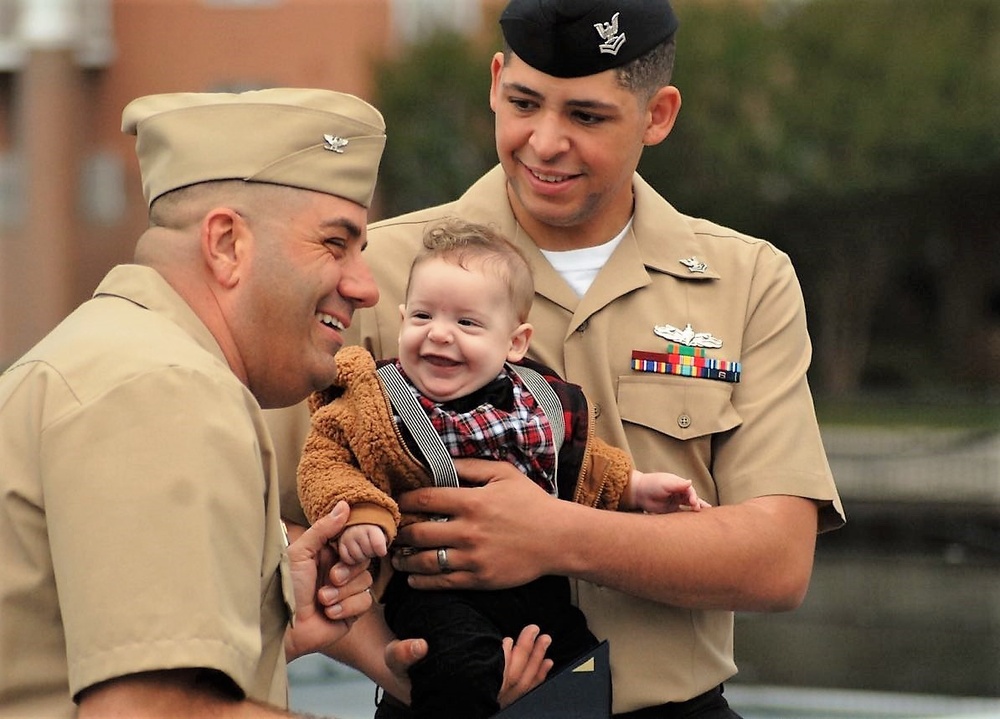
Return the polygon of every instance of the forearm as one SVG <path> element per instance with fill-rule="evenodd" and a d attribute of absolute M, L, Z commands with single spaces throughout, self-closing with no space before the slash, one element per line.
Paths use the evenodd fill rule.
<path fill-rule="evenodd" d="M 356 621 L 347 635 L 324 651 L 325 655 L 359 670 L 388 692 L 400 700 L 409 703 L 409 687 L 386 665 L 386 647 L 395 637 L 385 622 L 380 605 L 375 604 L 372 609 Z"/>
<path fill-rule="evenodd" d="M 539 562 L 546 573 L 563 574 L 650 599 L 679 606 L 750 611 L 777 611 L 795 608 L 804 598 L 811 572 L 816 530 L 816 507 L 812 501 L 796 497 L 774 496 L 705 511 L 654 515 L 599 511 L 564 502 L 535 536 Z"/>
<path fill-rule="evenodd" d="M 81 719 L 93 719 L 119 716 L 134 719 L 173 719 L 177 717 L 217 717 L 221 719 L 262 719 L 299 716 L 274 706 L 235 696 L 235 687 L 221 674 L 195 669 L 182 669 L 147 672 L 111 680 L 87 689 L 81 694 L 77 716 Z"/>
<path fill-rule="evenodd" d="M 697 512 L 677 512 L 659 515 L 599 510 L 549 496 L 508 464 L 466 459 L 455 461 L 462 477 L 482 485 L 475 489 L 424 488 L 402 496 L 407 510 L 450 516 L 448 522 L 418 522 L 400 529 L 401 543 L 431 551 L 392 555 L 394 569 L 411 572 L 410 582 L 419 589 L 489 589 L 516 586 L 546 574 L 566 575 L 674 606 L 754 611 L 790 610 L 802 601 L 811 574 L 818 510 L 814 501 L 795 496 L 773 495 Z M 434 549 L 446 546 L 452 571 L 441 573 Z"/>

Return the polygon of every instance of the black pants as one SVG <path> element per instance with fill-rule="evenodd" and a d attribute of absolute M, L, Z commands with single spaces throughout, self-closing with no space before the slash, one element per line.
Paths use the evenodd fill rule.
<path fill-rule="evenodd" d="M 381 702 L 375 715 L 377 719 L 442 719 L 446 717 L 473 719 L 489 717 L 499 711 L 497 697 L 502 684 L 504 661 L 501 642 L 504 637 L 516 638 L 525 625 L 536 624 L 554 640 L 546 656 L 555 661 L 553 672 L 598 643 L 587 628 L 584 615 L 570 603 L 569 583 L 565 577 L 546 576 L 523 586 L 497 591 L 416 591 L 407 585 L 405 575 L 393 575 L 384 597 L 387 624 L 399 638 L 426 638 L 429 646 L 428 657 L 410 668 L 411 690 L 411 711 L 388 698 Z"/>
<path fill-rule="evenodd" d="M 652 707 L 648 707 L 631 712 L 614 715 L 613 719 L 741 719 L 739 715 L 731 709 L 723 695 L 722 685 L 684 702 L 674 702 Z"/>

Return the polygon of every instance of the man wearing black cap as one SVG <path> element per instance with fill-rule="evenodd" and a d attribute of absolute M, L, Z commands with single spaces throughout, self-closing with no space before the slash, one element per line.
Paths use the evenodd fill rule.
<path fill-rule="evenodd" d="M 842 525 L 843 514 L 822 445 L 805 374 L 811 354 L 801 294 L 788 257 L 769 243 L 678 212 L 635 173 L 642 150 L 667 138 L 681 106 L 680 92 L 670 84 L 677 20 L 667 0 L 511 0 L 500 19 L 507 47 L 493 58 L 490 97 L 500 164 L 453 202 L 371 225 L 368 257 L 383 296 L 375 309 L 360 311 L 354 337 L 380 357 L 396 354 L 400 304 L 407 271 L 425 225 L 448 215 L 495 226 L 525 252 L 536 278 L 536 299 L 530 318 L 537 331 L 529 354 L 583 388 L 597 408 L 596 431 L 604 439 L 630 452 L 640 470 L 668 470 L 693 479 L 699 495 L 717 507 L 711 511 L 660 516 L 601 511 L 548 498 L 509 466 L 469 460 L 456 464 L 465 481 L 486 485 L 478 489 L 420 489 L 404 497 L 400 508 L 451 516 L 451 521 L 417 523 L 400 532 L 399 543 L 429 550 L 447 549 L 449 572 L 438 566 L 435 550 L 394 556 L 393 564 L 418 588 L 494 588 L 521 584 L 544 574 L 563 574 L 575 579 L 576 598 L 597 638 L 610 640 L 616 717 L 733 717 L 720 686 L 737 672 L 733 657 L 733 612 L 791 610 L 803 600 L 811 574 L 816 533 Z"/>

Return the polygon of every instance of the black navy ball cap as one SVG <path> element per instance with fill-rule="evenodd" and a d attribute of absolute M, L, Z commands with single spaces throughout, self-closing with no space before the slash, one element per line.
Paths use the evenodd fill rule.
<path fill-rule="evenodd" d="M 644 54 L 671 36 L 677 30 L 678 22 L 668 0 L 511 0 L 501 15 L 500 23 L 507 45 L 526 63 L 537 70 L 556 77 L 579 77 L 594 74 L 623 65 Z"/>

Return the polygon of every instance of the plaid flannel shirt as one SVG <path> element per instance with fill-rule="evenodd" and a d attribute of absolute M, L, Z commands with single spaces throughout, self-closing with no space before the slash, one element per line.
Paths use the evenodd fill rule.
<path fill-rule="evenodd" d="M 510 462 L 549 493 L 556 494 L 555 466 L 555 448 L 551 426 L 541 407 L 516 372 L 506 366 L 500 376 L 512 383 L 513 399 L 511 408 L 501 407 L 488 401 L 467 411 L 458 411 L 443 403 L 438 403 L 424 396 L 410 384 L 411 389 L 426 412 L 452 458 L 470 457 L 483 458 Z"/>

